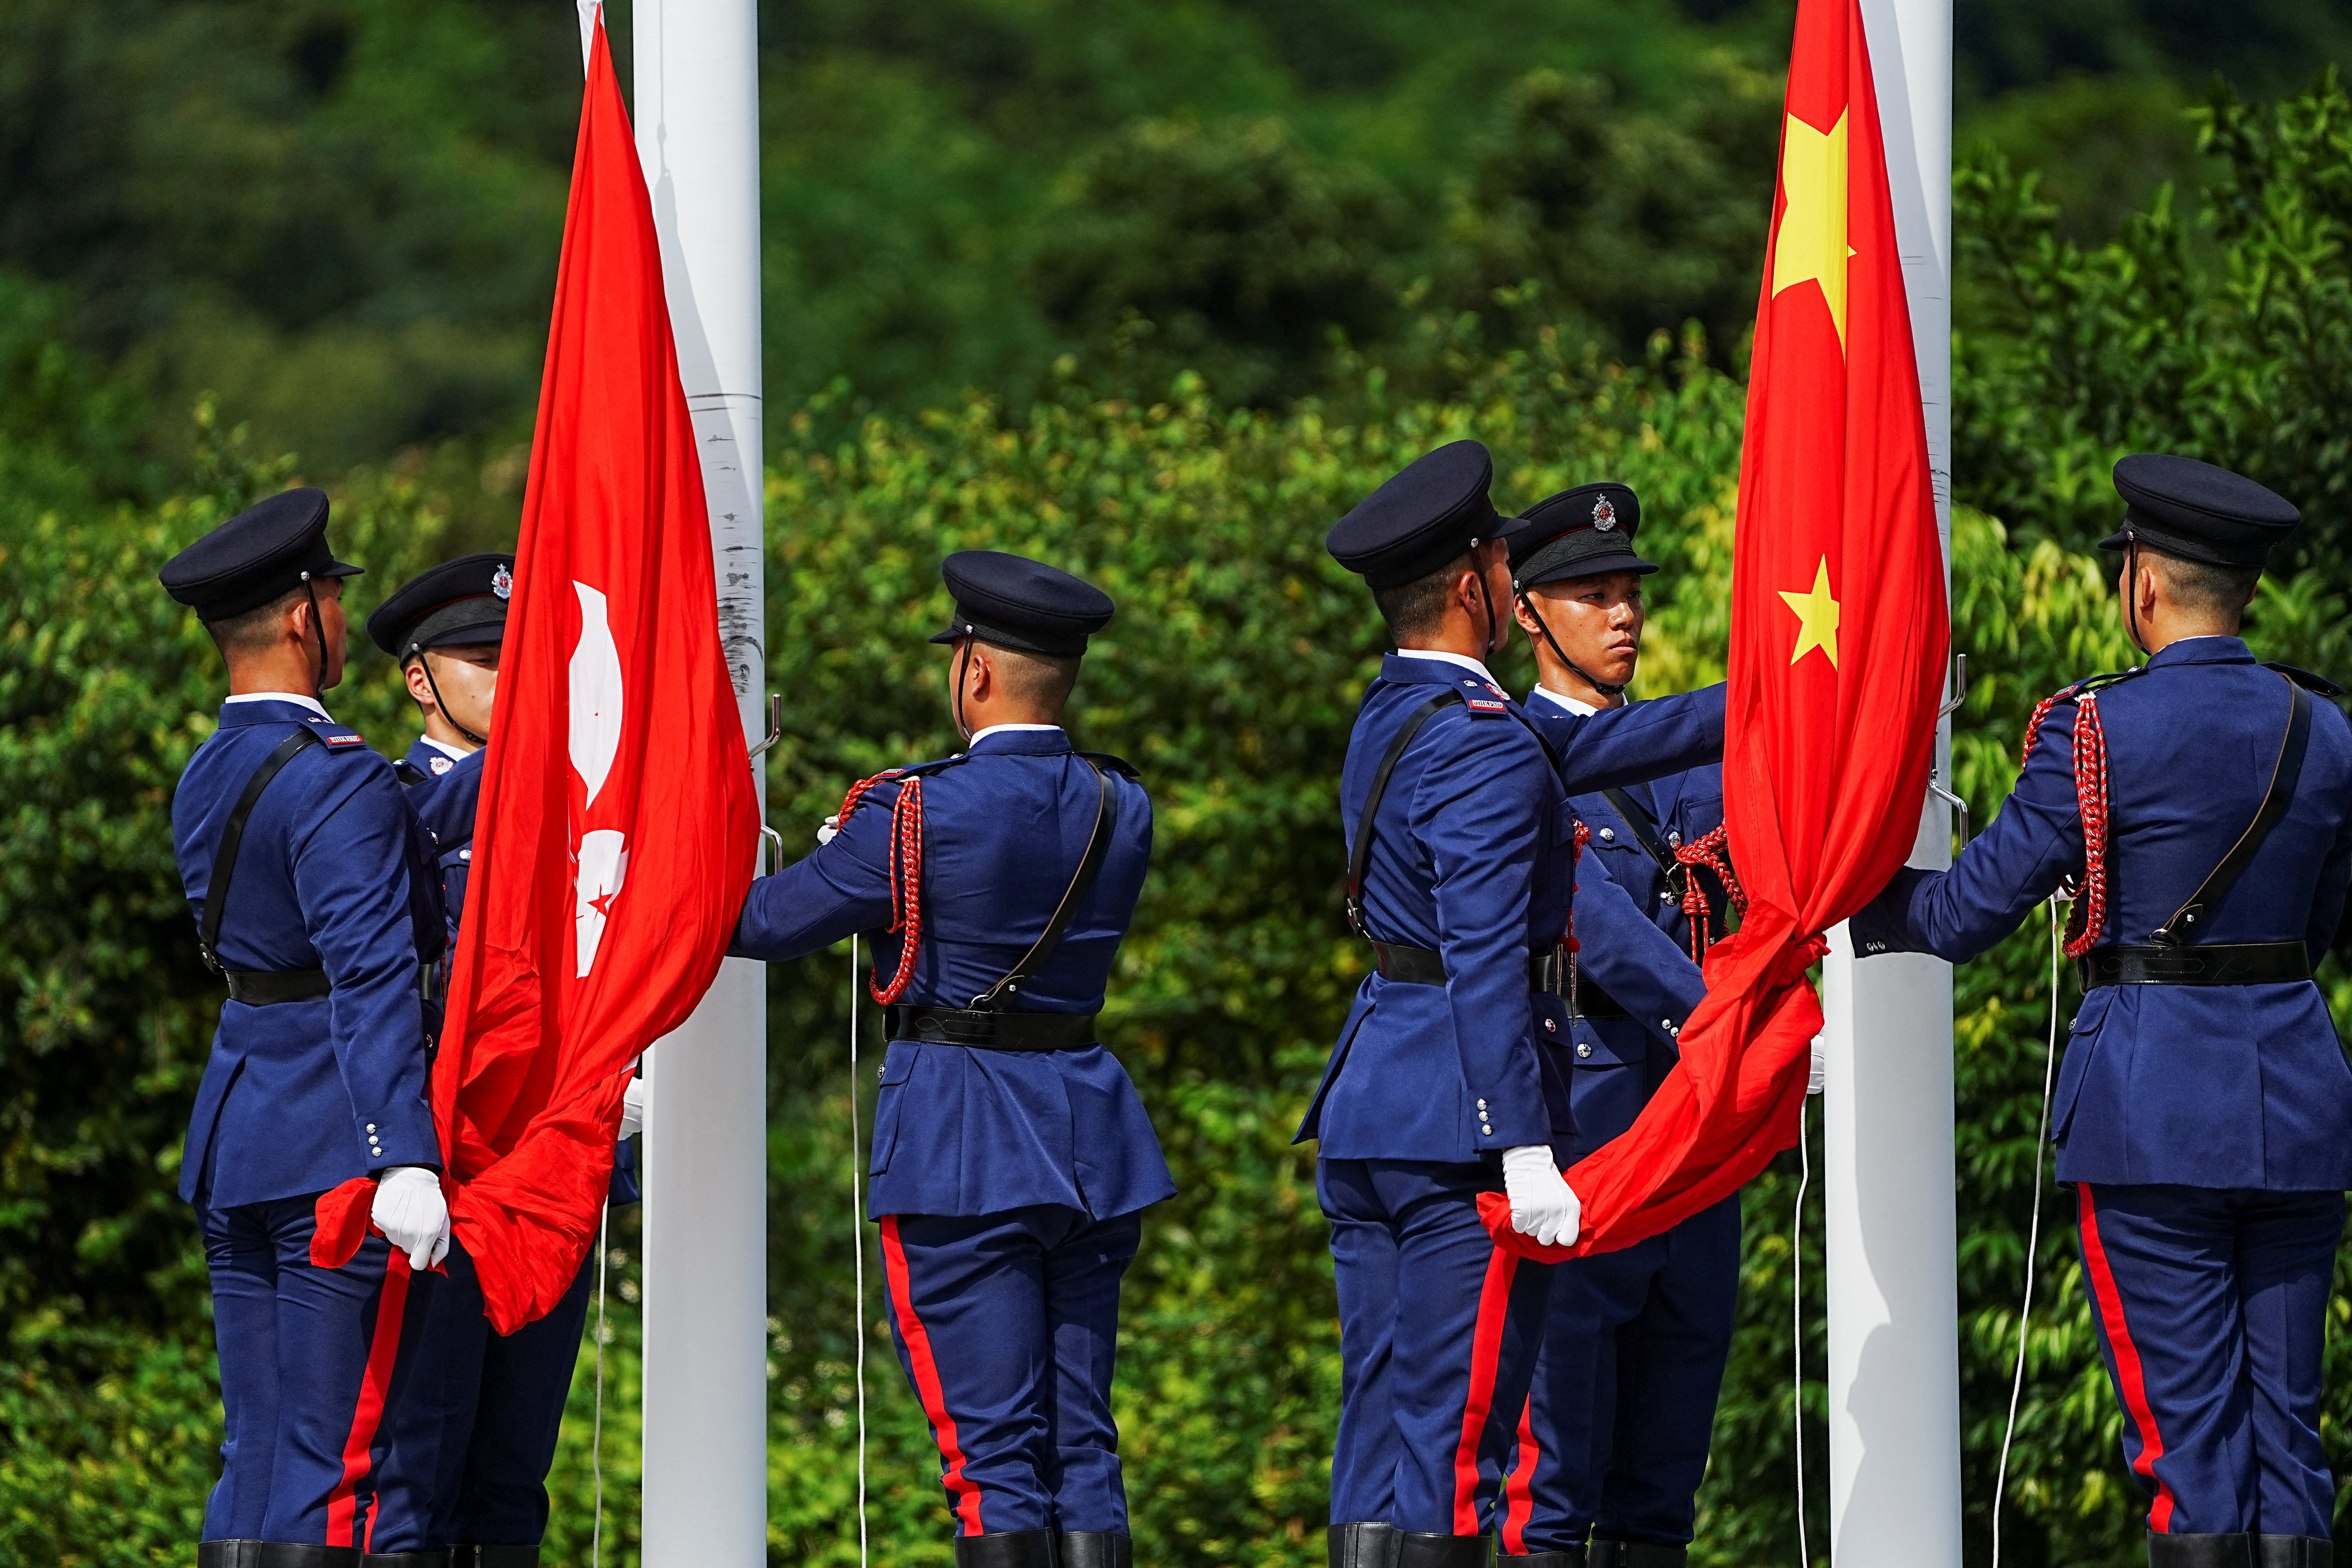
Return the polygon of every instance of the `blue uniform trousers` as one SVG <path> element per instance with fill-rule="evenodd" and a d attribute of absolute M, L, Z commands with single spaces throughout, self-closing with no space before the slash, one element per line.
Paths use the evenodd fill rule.
<path fill-rule="evenodd" d="M 1499 1168 L 1487 1163 L 1322 1159 L 1318 1164 L 1318 1198 L 1330 1225 L 1345 1373 L 1331 1489 L 1332 1521 L 1385 1521 L 1404 1531 L 1470 1536 L 1482 1531 L 1537 1357 L 1554 1269 L 1497 1249 L 1478 1217 L 1476 1197 L 1500 1188 Z"/>
<path fill-rule="evenodd" d="M 496 1334 L 486 1317 L 475 1264 L 454 1242 L 424 1327 L 426 1354 L 407 1401 L 396 1414 L 394 1446 L 404 1480 L 425 1489 L 416 1505 L 428 1516 L 431 1544 L 533 1545 L 542 1540 L 550 1509 L 544 1484 L 554 1453 L 582 1340 L 595 1262 L 593 1253 L 553 1311 L 509 1335 Z"/>
<path fill-rule="evenodd" d="M 1497 1512 L 1502 1550 L 1515 1554 L 1583 1547 L 1588 1536 L 1668 1546 L 1686 1545 L 1693 1538 L 1696 1491 L 1705 1476 L 1716 1408 L 1736 1319 L 1740 1240 L 1739 1201 L 1735 1196 L 1659 1235 L 1618 1252 L 1571 1260 L 1556 1268 L 1544 1343 Z"/>
<path fill-rule="evenodd" d="M 1128 1519 L 1109 1395 L 1113 1376 L 1120 1284 L 1140 1242 L 1140 1212 L 1099 1220 L 1066 1206 L 1043 1205 L 968 1218 L 893 1214 L 879 1218 L 894 1341 L 908 1377 L 923 1405 L 941 1455 L 944 1485 L 962 1536 L 1034 1530 L 1127 1533 Z"/>
<path fill-rule="evenodd" d="M 2319 1433 L 2326 1307 L 2346 1209 L 2341 1193 L 2081 1183 L 2076 1187 L 2080 1241 L 2106 1365 L 2125 1412 L 2123 1445 L 2127 1464 L 2151 1501 L 2147 1525 L 2154 1533 L 2252 1533 L 2324 1538 L 2329 1536 L 2335 1495 Z"/>
<path fill-rule="evenodd" d="M 416 1354 L 438 1279 L 412 1273 L 405 1259 L 373 1235 L 342 1269 L 320 1269 L 308 1260 L 315 1223 L 312 1195 L 198 1212 L 212 1287 L 225 1417 L 224 1471 L 205 1511 L 205 1539 L 327 1544 L 385 1553 L 425 1550 L 429 1522 L 414 1504 L 423 1482 L 404 1474 L 384 1416 L 405 1400 L 421 1358 Z"/>

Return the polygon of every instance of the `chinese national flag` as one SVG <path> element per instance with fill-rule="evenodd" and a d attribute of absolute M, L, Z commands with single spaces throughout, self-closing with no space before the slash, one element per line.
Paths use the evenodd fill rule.
<path fill-rule="evenodd" d="M 1540 1249 L 1508 1228 L 1508 1202 L 1490 1194 L 1486 1217 L 1503 1246 L 1542 1259 L 1613 1250 L 1655 1234 L 1734 1192 L 1798 1136 L 1810 1046 L 1822 1015 L 1805 972 L 1825 946 L 1820 935 L 1873 897 L 1907 857 L 1918 830 L 1948 643 L 1947 601 L 1915 359 L 1868 51 L 1859 0 L 1800 0 L 1785 108 L 1780 169 L 1758 318 L 1743 450 L 1735 559 L 1724 793 L 1733 855 L 1750 901 L 1741 930 L 1707 956 L 1707 997 L 1680 1034 L 1680 1061 L 1632 1128 L 1566 1173 L 1583 1203 L 1582 1230 L 1572 1249 Z"/>
<path fill-rule="evenodd" d="M 469 889 L 432 1089 L 436 1119 L 448 1159 L 453 1229 L 478 1270 L 488 1314 L 501 1333 L 544 1315 L 566 1291 L 592 1244 L 609 1178 L 623 1090 L 636 1057 L 686 1018 L 714 978 L 752 875 L 758 825 L 747 747 L 719 638 L 710 537 L 695 438 L 679 379 L 651 208 L 601 22 L 594 32 L 491 738 L 480 797 Z M 320 1234 L 355 1247 L 366 1214 L 365 1193 L 322 1198 Z"/>

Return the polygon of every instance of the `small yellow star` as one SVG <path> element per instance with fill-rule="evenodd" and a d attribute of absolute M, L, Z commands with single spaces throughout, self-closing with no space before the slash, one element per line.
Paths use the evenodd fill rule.
<path fill-rule="evenodd" d="M 1781 591 L 1780 595 L 1800 620 L 1800 627 L 1790 662 L 1793 665 L 1810 651 L 1819 647 L 1835 669 L 1838 662 L 1837 639 L 1841 606 L 1832 595 L 1825 556 L 1819 565 L 1814 584 L 1809 592 L 1799 593 Z"/>
<path fill-rule="evenodd" d="M 1818 282 L 1843 347 L 1845 341 L 1847 306 L 1847 257 L 1856 254 L 1848 246 L 1848 116 L 1843 112 L 1829 131 L 1821 131 L 1793 114 L 1786 115 L 1781 183 L 1787 196 L 1772 257 L 1772 297 L 1805 281 Z"/>

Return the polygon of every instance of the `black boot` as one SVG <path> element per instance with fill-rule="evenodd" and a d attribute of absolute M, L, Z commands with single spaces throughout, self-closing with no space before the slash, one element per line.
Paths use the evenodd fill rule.
<path fill-rule="evenodd" d="M 2252 1537 L 2240 1533 L 2168 1534 L 2151 1532 L 2147 1538 L 2149 1568 L 2255 1568 Z"/>
<path fill-rule="evenodd" d="M 1687 1559 L 1687 1547 L 1596 1539 L 1591 1543 L 1590 1568 L 1685 1568 Z"/>
<path fill-rule="evenodd" d="M 261 1542 L 255 1561 L 258 1568 L 360 1568 L 362 1554 L 358 1549 L 308 1543 Z"/>
<path fill-rule="evenodd" d="M 1059 1539 L 1059 1559 L 1062 1568 L 1132 1568 L 1133 1556 L 1131 1538 L 1126 1534 L 1105 1531 L 1063 1531 Z"/>
<path fill-rule="evenodd" d="M 1585 1548 L 1579 1547 L 1522 1554 L 1499 1552 L 1495 1560 L 1497 1566 L 1507 1564 L 1519 1565 L 1523 1568 L 1588 1568 L 1588 1555 Z"/>
<path fill-rule="evenodd" d="M 452 1568 L 453 1550 L 445 1548 L 440 1550 L 383 1553 L 363 1553 L 361 1559 L 361 1568 Z"/>
<path fill-rule="evenodd" d="M 1395 1561 L 1399 1568 L 1486 1568 L 1490 1539 L 1485 1535 L 1457 1535 L 1433 1532 L 1400 1531 L 1401 1547 Z"/>
<path fill-rule="evenodd" d="M 1331 1524 L 1328 1529 L 1328 1568 L 1396 1568 L 1400 1534 L 1389 1523 L 1378 1521 L 1352 1521 Z"/>
<path fill-rule="evenodd" d="M 2252 1537 L 2255 1561 L 2259 1568 L 2331 1568 L 2332 1548 L 2330 1541 L 2323 1538 L 2263 1534 Z"/>
<path fill-rule="evenodd" d="M 540 1545 L 460 1543 L 453 1548 L 453 1568 L 538 1568 L 541 1551 Z"/>
<path fill-rule="evenodd" d="M 1015 1531 L 1000 1531 L 958 1537 L 955 1542 L 956 1568 L 1060 1568 L 1057 1534 L 1047 1528 Z"/>
<path fill-rule="evenodd" d="M 261 1542 L 257 1540 L 234 1539 L 199 1542 L 197 1548 L 197 1568 L 259 1568 Z"/>

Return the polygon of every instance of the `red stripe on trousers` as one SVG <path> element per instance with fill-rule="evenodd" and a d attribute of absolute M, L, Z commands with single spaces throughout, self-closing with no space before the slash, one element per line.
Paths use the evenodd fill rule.
<path fill-rule="evenodd" d="M 389 1253 L 358 1400 L 343 1448 L 341 1475 L 329 1497 L 327 1513 L 327 1545 L 347 1547 L 357 1544 L 364 1551 L 372 1540 L 375 1511 L 371 1509 L 364 1540 L 354 1542 L 357 1484 L 372 1469 L 371 1450 L 381 1421 L 398 1353 L 411 1273 L 406 1255 L 394 1247 Z"/>
<path fill-rule="evenodd" d="M 1500 1350 L 1517 1258 L 1498 1247 L 1492 1255 L 1482 1288 L 1473 1339 L 1470 1375 L 1462 1431 L 1455 1457 L 1454 1535 L 1473 1535 L 1480 1532 L 1476 1504 L 1480 1440 L 1490 1415 Z"/>
<path fill-rule="evenodd" d="M 880 1226 L 889 1292 L 920 1402 L 932 1427 L 944 1463 L 943 1483 L 953 1500 L 963 1535 L 982 1534 L 980 1489 L 965 1476 L 966 1458 L 960 1446 L 956 1423 L 947 1408 L 944 1393 L 927 1332 L 913 1307 L 908 1270 L 896 1216 L 882 1217 Z"/>
<path fill-rule="evenodd" d="M 1525 1555 L 1524 1531 L 1531 1517 L 1532 1505 L 1531 1479 L 1541 1454 L 1532 1426 L 1532 1397 L 1524 1408 L 1517 1430 L 1517 1461 L 1506 1479 L 1506 1506 L 1501 1530 L 1503 1552 L 1514 1555 Z"/>
<path fill-rule="evenodd" d="M 2140 1437 L 2141 1448 L 2132 1469 L 2155 1485 L 2158 1491 L 2148 1517 L 2148 1528 L 2154 1533 L 2168 1533 L 2176 1501 L 2168 1486 L 2154 1473 L 2154 1465 L 2166 1450 L 2146 1393 L 2142 1362 L 2127 1326 L 2120 1295 L 2097 1227 L 2096 1209 L 2090 1184 L 2077 1185 L 2080 1231 L 2092 1289 L 2114 1357 L 2121 1396 Z"/>

